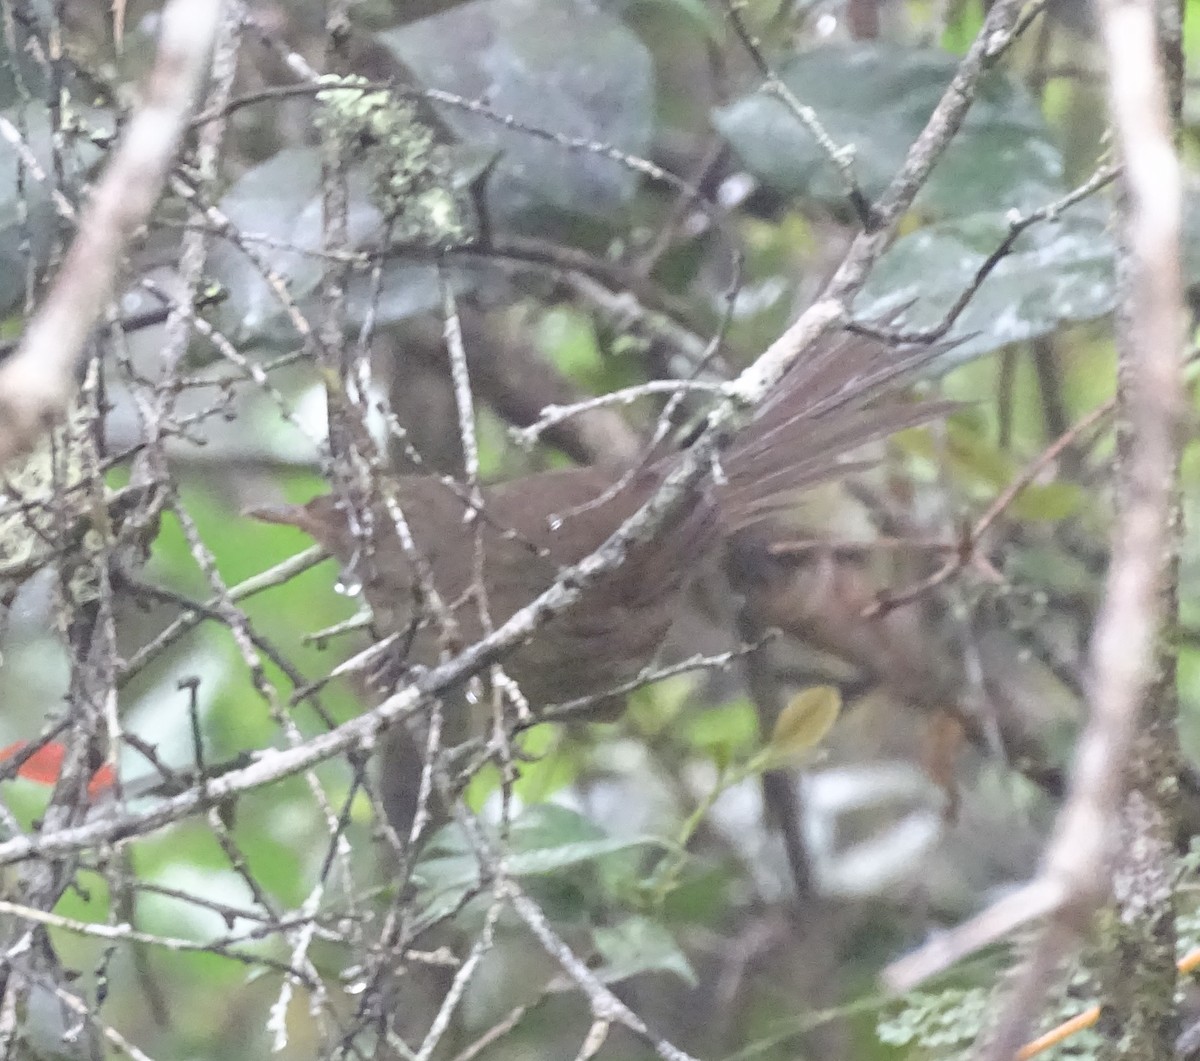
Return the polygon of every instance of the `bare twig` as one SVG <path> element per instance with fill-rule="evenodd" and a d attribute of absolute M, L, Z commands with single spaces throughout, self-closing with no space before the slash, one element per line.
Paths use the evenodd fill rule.
<path fill-rule="evenodd" d="M 901 590 L 881 593 L 864 612 L 864 617 L 875 617 L 907 604 L 947 581 L 972 564 L 995 580 L 996 574 L 989 561 L 979 553 L 979 545 L 983 537 L 994 523 L 1047 468 L 1085 432 L 1109 415 L 1115 407 L 1115 399 L 1110 399 L 1083 417 L 1057 438 L 1030 462 L 1009 482 L 972 526 L 965 531 L 957 543 L 942 543 L 938 548 L 950 554 L 940 567 L 916 583 Z"/>
<path fill-rule="evenodd" d="M 847 327 L 860 334 L 897 344 L 934 342 L 944 338 L 975 296 L 986 279 L 1012 250 L 1021 235 L 1036 224 L 1056 219 L 1064 211 L 1095 194 L 1116 179 L 1119 170 L 1111 166 L 1101 164 L 1087 181 L 1056 201 L 1024 214 L 1014 212 L 1008 219 L 1008 233 L 977 268 L 975 274 L 937 324 L 927 328 L 907 330 L 881 328 L 862 322 L 854 321 Z"/>
<path fill-rule="evenodd" d="M 809 133 L 839 173 L 845 193 L 860 224 L 868 230 L 874 225 L 871 205 L 858 183 L 854 170 L 855 145 L 838 145 L 824 127 L 814 109 L 801 101 L 768 62 L 762 52 L 759 42 L 749 30 L 742 16 L 745 0 L 727 0 L 725 5 L 727 17 L 737 37 L 753 60 L 764 80 L 762 90 L 767 95 L 775 97 Z"/>

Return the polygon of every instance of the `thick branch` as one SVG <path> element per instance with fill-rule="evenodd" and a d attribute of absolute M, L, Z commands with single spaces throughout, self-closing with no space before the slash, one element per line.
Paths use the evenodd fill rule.
<path fill-rule="evenodd" d="M 17 351 L 0 365 L 0 466 L 34 444 L 43 429 L 63 410 L 76 388 L 77 367 L 83 359 L 86 338 L 113 292 L 128 242 L 146 221 L 157 202 L 206 65 L 206 61 L 218 22 L 221 0 L 172 0 L 163 12 L 157 61 L 146 83 L 142 103 L 133 116 L 80 221 L 78 233 L 43 304 L 31 322 Z"/>
<path fill-rule="evenodd" d="M 1059 908 L 1037 942 L 985 1055 L 988 1061 L 1008 1061 L 1025 1035 L 1041 992 L 1038 986 L 1110 888 L 1110 848 L 1118 837 L 1130 751 L 1155 675 L 1164 616 L 1163 577 L 1172 543 L 1171 512 L 1184 406 L 1182 362 L 1184 316 L 1180 267 L 1181 184 L 1160 64 L 1152 0 L 1098 0 L 1097 7 L 1109 64 L 1109 103 L 1125 172 L 1123 243 L 1128 248 L 1130 281 L 1126 304 L 1127 322 L 1119 341 L 1123 378 L 1118 416 L 1127 438 L 1110 570 L 1092 647 L 1089 682 L 1091 715 L 1076 755 L 1072 789 L 1045 858 L 1044 879 L 1058 892 Z"/>

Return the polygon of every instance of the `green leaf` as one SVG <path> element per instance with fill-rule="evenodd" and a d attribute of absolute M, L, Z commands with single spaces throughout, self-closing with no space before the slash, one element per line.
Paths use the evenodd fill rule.
<path fill-rule="evenodd" d="M 802 103 L 812 108 L 837 146 L 854 148 L 854 172 L 868 198 L 875 198 L 891 180 L 954 75 L 958 60 L 944 51 L 861 43 L 843 46 L 825 46 L 792 59 L 782 66 L 781 78 Z M 1056 198 L 1063 193 L 1063 161 L 1035 101 L 1014 78 L 995 72 L 984 79 L 967 119 L 918 198 L 917 208 L 936 217 L 956 216 L 989 209 L 1032 209 Z M 841 178 L 824 150 L 784 103 L 760 90 L 715 111 L 712 120 L 753 174 L 778 191 L 835 206 L 846 203 Z"/>
<path fill-rule="evenodd" d="M 612 927 L 596 928 L 593 932 L 594 943 L 605 963 L 595 971 L 598 978 L 604 983 L 614 983 L 642 973 L 660 971 L 674 974 L 693 988 L 699 982 L 687 958 L 673 937 L 661 923 L 642 916 L 634 916 Z"/>
<path fill-rule="evenodd" d="M 1009 486 L 1022 470 L 1024 461 L 1001 449 L 989 438 L 974 427 L 953 419 L 946 422 L 943 444 L 936 444 L 926 432 L 905 433 L 899 443 L 906 452 L 926 458 L 943 461 L 968 481 L 973 480 L 984 487 L 976 492 L 989 501 Z M 1021 519 L 1048 522 L 1060 521 L 1078 512 L 1087 500 L 1087 492 L 1075 482 L 1034 482 L 1025 486 L 1006 509 L 1010 514 Z"/>
<path fill-rule="evenodd" d="M 644 45 L 619 19 L 586 0 L 482 0 L 408 26 L 379 33 L 376 38 L 427 87 L 452 92 L 469 99 L 486 99 L 493 110 L 561 136 L 602 143 L 633 154 L 644 154 L 651 144 L 655 102 L 652 58 Z M 580 215 L 603 218 L 632 197 L 641 181 L 635 172 L 598 152 L 564 150 L 562 146 L 453 107 L 438 107 L 439 117 L 462 141 L 496 150 L 500 160 L 485 186 L 492 220 L 540 232 L 555 228 L 555 220 Z"/>
<path fill-rule="evenodd" d="M 36 274 L 49 265 L 54 242 L 60 236 L 58 219 L 51 197 L 52 182 L 33 179 L 17 154 L 10 146 L 0 153 L 0 315 L 18 306 L 24 297 L 31 267 Z M 101 149 L 87 137 L 62 133 L 57 143 L 46 108 L 22 107 L 5 115 L 25 133 L 25 145 L 45 173 L 54 173 L 58 164 L 63 167 L 66 188 L 83 181 L 87 171 L 101 156 Z M 97 108 L 82 108 L 78 117 L 96 130 L 112 130 L 112 117 L 108 112 Z M 4 97 L 10 67 L 5 63 L 0 66 L 0 100 Z"/>
<path fill-rule="evenodd" d="M 275 245 L 255 243 L 256 258 L 287 284 L 289 295 L 309 313 L 308 301 L 322 278 L 324 264 L 319 254 L 323 242 L 322 222 L 321 165 L 317 147 L 287 148 L 243 173 L 221 200 L 218 207 L 239 229 L 270 240 Z M 218 242 L 211 256 L 213 274 L 230 294 L 219 310 L 221 329 L 241 339 L 287 344 L 295 340 L 294 329 L 272 286 L 257 264 L 235 247 Z M 373 277 L 354 275 L 347 287 L 347 321 L 352 325 L 361 322 L 370 308 L 378 325 L 391 324 L 440 306 L 442 297 L 434 265 L 388 260 L 383 265 L 377 291 Z M 350 250 L 378 241 L 384 226 L 382 214 L 372 202 L 368 177 L 360 169 L 352 169 L 348 175 L 349 197 L 347 219 Z M 479 269 L 455 263 L 444 267 L 456 292 L 463 293 L 474 285 Z"/>
<path fill-rule="evenodd" d="M 1014 516 L 1021 519 L 1048 523 L 1059 522 L 1076 514 L 1087 500 L 1087 492 L 1077 483 L 1059 482 L 1043 484 L 1032 484 L 1024 489 L 1009 508 L 1009 512 Z"/>
<path fill-rule="evenodd" d="M 590 383 L 601 376 L 604 365 L 592 317 L 572 308 L 558 307 L 549 310 L 537 324 L 537 345 L 549 355 L 560 370 L 577 381 Z"/>
<path fill-rule="evenodd" d="M 1091 320 L 1110 313 L 1115 301 L 1114 250 L 1107 200 L 1094 198 L 1075 205 L 1028 229 L 982 283 L 949 333 L 959 343 L 939 360 L 939 367 L 946 370 L 1004 346 L 1049 334 L 1064 324 Z M 923 328 L 939 323 L 974 279 L 979 268 L 1009 234 L 1009 217 L 1003 212 L 989 211 L 925 227 L 898 240 L 881 259 L 854 305 L 855 316 L 869 320 L 896 314 L 895 325 L 905 328 Z M 1195 196 L 1185 203 L 1184 258 L 1186 273 L 1194 281 L 1200 277 L 1200 210 Z"/>
<path fill-rule="evenodd" d="M 840 693 L 834 686 L 814 686 L 795 695 L 777 718 L 771 738 L 762 753 L 766 768 L 773 768 L 804 760 L 829 732 L 841 711 Z"/>
<path fill-rule="evenodd" d="M 682 23 L 691 25 L 714 43 L 719 44 L 722 38 L 722 21 L 709 5 L 702 0 L 629 0 L 625 9 L 635 8 L 639 6 L 666 8 L 673 8 L 680 17 Z"/>
<path fill-rule="evenodd" d="M 649 836 L 609 837 L 593 823 L 572 810 L 553 804 L 544 804 L 528 808 L 512 824 L 508 839 L 507 871 L 514 877 L 544 876 L 610 855 L 645 846 L 661 846 L 663 841 Z M 479 864 L 467 838 L 456 823 L 440 830 L 430 842 L 425 856 L 416 867 L 414 878 L 430 892 L 441 892 L 472 887 L 479 882 Z"/>
<path fill-rule="evenodd" d="M 1100 203 L 1086 202 L 1063 212 L 1056 219 L 1033 226 L 1018 239 L 1011 253 L 998 263 L 976 292 L 949 334 L 960 342 L 943 360 L 946 368 L 1010 344 L 1047 334 L 1066 322 L 1090 320 L 1110 312 L 1114 299 L 1113 250 L 1106 211 Z M 1008 218 L 1001 212 L 988 212 L 929 226 L 898 240 L 879 263 L 854 305 L 856 316 L 875 320 L 907 306 L 895 323 L 902 328 L 921 328 L 938 323 L 973 281 L 977 270 L 1008 235 Z"/>
<path fill-rule="evenodd" d="M 745 698 L 732 703 L 694 714 L 680 729 L 683 737 L 689 745 L 707 754 L 721 769 L 748 752 L 756 742 L 758 734 L 758 719 L 753 705 Z"/>

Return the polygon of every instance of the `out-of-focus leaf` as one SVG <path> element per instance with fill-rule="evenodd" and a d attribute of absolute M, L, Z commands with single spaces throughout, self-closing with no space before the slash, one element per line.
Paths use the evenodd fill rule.
<path fill-rule="evenodd" d="M 681 675 L 655 682 L 634 692 L 629 699 L 625 721 L 632 724 L 636 732 L 644 737 L 650 738 L 668 729 L 673 729 L 676 722 L 692 702 L 696 679 L 688 675 Z M 695 717 L 695 712 L 688 712 L 688 718 Z"/>
<path fill-rule="evenodd" d="M 936 445 L 927 432 L 905 433 L 899 443 L 907 453 L 945 462 L 965 480 L 983 484 L 989 497 L 1007 488 L 1023 469 L 1023 462 L 1001 449 L 988 437 L 969 426 L 950 419 L 946 424 L 943 441 Z M 1069 482 L 1035 483 L 1027 484 L 1010 504 L 1007 511 L 1014 517 L 1025 520 L 1055 522 L 1076 514 L 1086 500 L 1086 493 L 1078 484 Z"/>
<path fill-rule="evenodd" d="M 575 380 L 587 383 L 601 375 L 604 366 L 593 322 L 590 317 L 572 308 L 561 307 L 549 310 L 539 322 L 537 338 L 539 346 L 549 354 L 558 368 Z"/>
<path fill-rule="evenodd" d="M 198 835 L 199 830 L 174 830 L 170 839 L 159 849 L 149 852 L 140 871 L 142 878 L 187 894 L 203 893 L 215 903 L 227 903 L 232 909 L 240 906 L 245 894 L 245 880 L 211 853 L 211 842 Z M 215 910 L 197 904 L 185 902 L 149 890 L 138 903 L 146 930 L 197 940 L 217 939 L 230 931 L 231 923 Z"/>
<path fill-rule="evenodd" d="M 610 837 L 582 815 L 551 803 L 528 808 L 512 823 L 505 862 L 508 872 L 515 877 L 542 876 L 609 855 L 644 846 L 661 844 L 661 840 L 651 837 Z M 442 829 L 430 842 L 426 855 L 417 866 L 414 876 L 429 892 L 446 892 L 473 886 L 479 880 L 479 863 L 468 840 L 456 824 Z"/>
<path fill-rule="evenodd" d="M 720 19 L 711 7 L 702 0 L 626 0 L 625 9 L 635 8 L 642 5 L 669 9 L 673 9 L 673 13 L 680 16 L 683 23 L 693 26 L 710 40 L 719 43 L 722 38 L 722 24 Z"/>
<path fill-rule="evenodd" d="M 1009 512 L 1017 519 L 1045 522 L 1059 522 L 1077 513 L 1086 499 L 1086 492 L 1079 484 L 1067 482 L 1036 484 L 1028 485 L 1009 507 Z"/>
<path fill-rule="evenodd" d="M 321 202 L 318 195 L 321 167 L 317 148 L 288 148 L 241 175 L 217 206 L 247 236 L 254 251 L 276 276 L 286 282 L 289 295 L 299 301 L 312 292 L 321 279 L 323 263 L 315 253 L 321 246 Z M 260 337 L 272 322 L 282 318 L 283 308 L 259 267 L 237 248 L 218 244 L 212 252 L 212 269 L 231 295 L 220 311 L 226 330 L 240 337 Z M 358 205 L 350 209 L 349 228 L 352 245 L 383 226 L 381 215 L 361 194 L 353 197 Z M 254 237 L 264 237 L 271 242 L 256 241 Z"/>
<path fill-rule="evenodd" d="M 239 800 L 230 809 L 235 809 L 238 832 L 246 844 L 245 857 L 249 870 L 262 888 L 288 905 L 299 905 L 305 898 L 305 883 L 318 871 L 320 863 L 321 821 L 313 807 L 303 778 L 293 778 Z"/>
<path fill-rule="evenodd" d="M 756 712 L 748 700 L 743 699 L 731 704 L 697 713 L 679 727 L 684 740 L 696 749 L 705 751 L 722 769 L 747 752 L 756 742 L 758 735 L 758 722 Z"/>
<path fill-rule="evenodd" d="M 697 986 L 697 977 L 687 958 L 672 936 L 663 925 L 646 917 L 634 916 L 614 926 L 597 928 L 593 932 L 593 940 L 605 964 L 595 971 L 598 978 L 604 983 L 615 983 L 645 972 L 668 972 L 677 976 L 690 986 Z"/>
<path fill-rule="evenodd" d="M 642 155 L 650 143 L 654 103 L 653 69 L 649 53 L 636 36 L 616 18 L 586 0 L 478 0 L 422 22 L 376 35 L 426 86 L 489 102 L 490 108 L 562 137 L 600 143 Z M 497 148 L 502 155 L 487 185 L 491 216 L 504 223 L 544 231 L 552 214 L 603 217 L 632 197 L 640 178 L 627 168 L 597 152 L 571 150 L 457 108 L 439 107 L 440 117 L 465 142 Z"/>
<path fill-rule="evenodd" d="M 970 5 L 961 5 L 953 12 L 939 43 L 947 51 L 960 57 L 967 52 L 979 33 L 986 12 L 983 8 Z"/>
<path fill-rule="evenodd" d="M 514 795 L 526 805 L 532 806 L 541 805 L 553 794 L 569 785 L 578 776 L 579 768 L 578 756 L 564 739 L 562 727 L 547 725 L 533 727 L 521 735 L 519 744 L 521 756 L 528 759 L 520 764 L 519 776 L 513 786 Z"/>
<path fill-rule="evenodd" d="M 521 734 L 518 740 L 520 767 L 512 788 L 513 793 L 524 805 L 533 806 L 542 804 L 557 791 L 569 785 L 577 777 L 579 769 L 578 755 L 569 742 L 564 740 L 562 728 L 554 725 L 535 726 Z M 490 763 L 474 774 L 467 787 L 465 799 L 474 810 L 482 809 L 490 798 L 501 788 L 502 773 Z"/>
<path fill-rule="evenodd" d="M 728 862 L 716 864 L 702 860 L 693 860 L 686 864 L 675 887 L 664 897 L 663 911 L 667 922 L 710 924 L 722 915 L 732 901 L 731 892 L 737 889 L 736 873 Z"/>
<path fill-rule="evenodd" d="M 15 306 L 23 299 L 30 267 L 37 276 L 46 266 L 60 223 L 51 199 L 51 185 L 34 177 L 23 165 L 18 153 L 9 148 L 0 152 L 0 315 Z M 27 146 L 45 174 L 55 172 L 52 133 L 48 111 L 24 107 L 22 121 Z M 82 136 L 66 135 L 59 149 L 59 157 L 65 170 L 65 186 L 81 180 L 84 172 L 100 159 L 101 149 Z M 108 112 L 90 107 L 80 115 L 95 130 L 111 131 L 111 119 Z M 17 114 L 8 114 L 8 118 L 18 125 Z M 0 95 L 4 73 L 0 69 Z"/>
<path fill-rule="evenodd" d="M 939 363 L 946 367 L 966 361 L 1010 343 L 1028 340 L 1051 332 L 1065 322 L 1090 320 L 1111 311 L 1113 303 L 1113 247 L 1105 213 L 1099 204 L 1084 203 L 1028 230 L 985 280 L 951 330 L 951 337 L 960 341 Z M 898 240 L 881 260 L 855 304 L 855 314 L 864 319 L 880 319 L 907 305 L 896 321 L 897 326 L 920 328 L 937 324 L 971 282 L 982 263 L 1008 235 L 1008 218 L 1001 212 L 979 214 L 929 226 Z"/>
<path fill-rule="evenodd" d="M 841 47 L 825 46 L 791 59 L 782 67 L 781 77 L 802 103 L 813 108 L 826 131 L 840 147 L 853 146 L 855 171 L 861 187 L 873 199 L 888 185 L 954 74 L 958 59 L 938 50 L 857 44 Z M 918 209 L 937 217 L 956 216 L 991 209 L 1031 209 L 1057 198 L 1063 191 L 1063 161 L 1035 102 L 1016 80 L 998 72 L 984 79 L 965 123 L 917 199 Z M 776 98 L 757 91 L 714 112 L 714 122 L 753 174 L 779 191 L 837 205 L 846 201 L 839 175 L 826 154 L 786 106 Z"/>
<path fill-rule="evenodd" d="M 766 768 L 774 768 L 803 761 L 829 732 L 841 710 L 841 696 L 834 686 L 816 686 L 803 690 L 794 696 L 777 718 L 770 741 L 764 749 L 762 758 Z"/>
<path fill-rule="evenodd" d="M 248 237 L 248 241 L 276 278 L 285 282 L 290 297 L 308 311 L 305 300 L 314 293 L 324 267 L 318 252 L 322 243 L 321 167 L 317 148 L 288 148 L 243 174 L 218 204 L 221 210 Z M 272 285 L 257 264 L 237 248 L 218 242 L 212 251 L 212 271 L 230 293 L 221 310 L 222 329 L 238 338 L 290 344 L 296 334 Z M 377 292 L 372 278 L 358 274 L 352 277 L 347 290 L 347 319 L 352 325 L 361 321 L 373 303 L 376 324 L 387 325 L 441 305 L 436 269 L 432 264 L 391 261 L 384 264 Z M 349 176 L 348 235 L 351 249 L 378 242 L 385 232 L 382 214 L 372 202 L 366 176 L 353 170 Z M 456 264 L 444 266 L 456 290 L 461 293 L 473 285 L 471 267 Z"/>
<path fill-rule="evenodd" d="M 959 343 L 937 362 L 944 370 L 1014 342 L 1026 341 L 1050 333 L 1063 324 L 1091 320 L 1112 312 L 1115 297 L 1114 248 L 1108 208 L 1104 200 L 1088 199 L 1027 230 L 984 281 L 949 333 Z M 884 318 L 907 306 L 894 322 L 902 328 L 924 328 L 938 323 L 972 281 L 980 266 L 1007 236 L 1009 220 L 1003 212 L 987 212 L 930 225 L 899 239 L 880 261 L 854 305 L 856 315 L 865 320 Z M 1190 279 L 1200 278 L 1200 211 L 1194 198 L 1185 203 L 1184 266 Z"/>

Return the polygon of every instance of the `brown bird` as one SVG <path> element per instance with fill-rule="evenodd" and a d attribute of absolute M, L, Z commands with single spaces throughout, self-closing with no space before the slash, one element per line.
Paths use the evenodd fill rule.
<path fill-rule="evenodd" d="M 534 709 L 582 697 L 597 697 L 634 678 L 653 661 L 678 611 L 690 578 L 733 536 L 785 510 L 801 490 L 854 470 L 854 452 L 865 444 L 945 413 L 946 403 L 869 405 L 898 379 L 938 352 L 932 349 L 894 351 L 877 342 L 846 333 L 819 346 L 793 367 L 722 457 L 723 482 L 710 481 L 648 542 L 633 546 L 625 560 L 501 661 Z M 468 645 L 485 633 L 475 573 L 482 569 L 483 601 L 492 625 L 499 625 L 553 583 L 560 570 L 590 555 L 655 492 L 678 459 L 668 455 L 628 475 L 588 467 L 546 472 L 483 488 L 481 511 L 470 520 L 467 495 L 430 476 L 401 476 L 382 484 L 403 512 L 419 555 L 427 562 L 434 587 L 454 618 L 458 643 Z M 401 633 L 411 663 L 432 664 L 439 653 L 439 625 L 420 603 L 419 582 L 384 504 L 373 513 L 371 534 L 356 533 L 341 501 L 324 495 L 302 506 L 261 507 L 249 513 L 262 520 L 296 526 L 327 548 L 361 586 L 380 633 Z"/>

